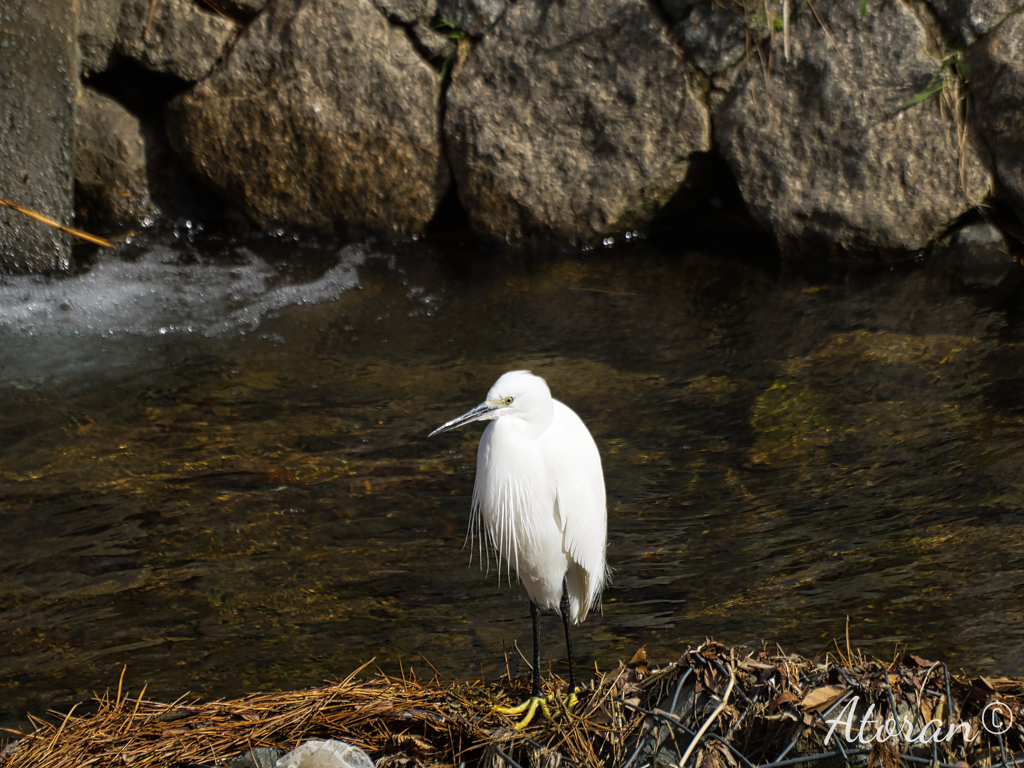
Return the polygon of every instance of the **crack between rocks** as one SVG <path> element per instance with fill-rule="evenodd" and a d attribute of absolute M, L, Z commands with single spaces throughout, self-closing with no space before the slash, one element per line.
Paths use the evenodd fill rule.
<path fill-rule="evenodd" d="M 662 21 L 666 34 L 682 55 L 686 57 L 685 50 L 681 42 L 677 37 L 674 31 L 675 24 L 664 6 L 657 0 L 646 0 L 646 3 L 656 17 Z"/>

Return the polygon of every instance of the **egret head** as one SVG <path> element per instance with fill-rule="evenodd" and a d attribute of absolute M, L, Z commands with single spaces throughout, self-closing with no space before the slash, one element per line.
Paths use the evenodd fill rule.
<path fill-rule="evenodd" d="M 458 417 L 449 421 L 429 434 L 428 438 L 451 430 L 473 421 L 484 420 L 490 421 L 502 418 L 517 418 L 533 427 L 543 430 L 551 420 L 553 409 L 553 403 L 549 389 L 545 380 L 526 371 L 520 370 L 507 372 L 500 377 L 490 389 L 484 402 Z"/>

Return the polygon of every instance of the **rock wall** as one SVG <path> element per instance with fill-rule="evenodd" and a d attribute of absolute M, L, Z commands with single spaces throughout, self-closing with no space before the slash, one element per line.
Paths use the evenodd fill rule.
<path fill-rule="evenodd" d="M 279 0 L 247 29 L 227 60 L 215 73 L 170 103 L 167 112 L 167 130 L 173 147 L 189 168 L 265 228 L 279 223 L 308 228 L 327 228 L 340 221 L 355 229 L 403 234 L 421 232 L 431 218 L 450 182 L 441 144 L 438 102 L 435 97 L 437 74 L 417 52 L 401 29 L 390 24 L 369 0 Z"/>
<path fill-rule="evenodd" d="M 811 241 L 860 249 L 913 250 L 925 247 L 956 219 L 986 198 L 991 181 L 970 134 L 961 139 L 957 131 L 956 80 L 945 90 L 902 110 L 898 108 L 929 88 L 943 54 L 916 13 L 900 2 L 869 3 L 864 13 L 856 2 L 832 2 L 800 7 L 791 20 L 789 57 L 785 55 L 783 35 L 775 35 L 763 50 L 776 64 L 764 75 L 756 68 L 743 84 L 730 90 L 719 102 L 715 114 L 717 147 L 733 170 L 752 215 L 785 245 Z"/>
<path fill-rule="evenodd" d="M 398 234 L 421 233 L 453 190 L 477 233 L 510 241 L 541 240 L 576 246 L 646 228 L 684 188 L 697 201 L 709 155 L 725 159 L 751 216 L 787 250 L 811 244 L 874 253 L 925 249 L 967 213 L 996 199 L 1024 214 L 1021 138 L 1024 14 L 1007 0 L 743 0 L 482 0 L 277 0 L 265 6 L 258 0 L 82 0 L 77 26 L 83 82 L 117 97 L 120 103 L 91 94 L 77 99 L 90 116 L 78 125 L 117 125 L 117 137 L 79 129 L 78 191 L 93 227 L 174 215 L 178 200 L 149 188 L 164 174 L 127 134 L 139 134 L 150 145 L 170 146 L 187 174 L 258 225 Z M 134 78 L 137 104 L 121 88 L 126 71 Z M 104 188 L 127 191 L 128 203 L 118 206 Z"/>
<path fill-rule="evenodd" d="M 73 0 L 4 0 L 0 13 L 0 198 L 40 213 L 66 226 L 72 225 L 72 164 L 73 102 L 76 88 Z M 69 236 L 10 208 L 0 206 L 0 272 L 61 270 L 70 267 L 71 245 Z"/>
<path fill-rule="evenodd" d="M 447 97 L 445 139 L 461 202 L 477 231 L 510 239 L 537 237 L 576 245 L 648 225 L 655 214 L 685 182 L 694 153 L 710 150 L 710 118 L 699 84 L 664 25 L 644 0 L 565 0 L 550 3 L 518 2 L 454 71 Z"/>

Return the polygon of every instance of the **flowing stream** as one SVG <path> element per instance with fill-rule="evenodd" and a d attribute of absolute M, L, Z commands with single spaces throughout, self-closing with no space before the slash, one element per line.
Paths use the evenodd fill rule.
<path fill-rule="evenodd" d="M 468 677 L 527 672 L 513 645 L 530 652 L 529 610 L 523 589 L 479 568 L 464 548 L 480 424 L 427 441 L 427 432 L 479 402 L 502 371 L 530 368 L 587 422 L 603 455 L 609 504 L 609 560 L 615 571 L 603 608 L 575 632 L 581 666 L 606 668 L 646 645 L 649 658 L 662 663 L 705 638 L 814 655 L 851 644 L 883 659 L 904 648 L 983 674 L 1024 675 L 1022 592 L 1024 585 L 1024 331 L 1013 269 L 1001 285 L 980 285 L 939 261 L 814 275 L 766 268 L 728 253 L 697 252 L 646 241 L 560 257 L 427 241 L 388 245 L 281 237 L 241 242 L 182 233 L 177 240 L 98 259 L 86 270 L 66 278 L 0 277 L 0 725 L 25 727 L 27 714 L 63 709 L 119 684 L 153 698 L 238 696 L 250 691 L 307 687 L 348 673 L 370 659 L 387 673 Z M 545 624 L 545 661 L 564 674 L 559 621 Z"/>

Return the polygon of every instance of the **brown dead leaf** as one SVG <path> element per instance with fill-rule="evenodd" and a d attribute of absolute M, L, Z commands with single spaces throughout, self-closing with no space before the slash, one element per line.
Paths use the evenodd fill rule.
<path fill-rule="evenodd" d="M 637 681 L 643 680 L 648 674 L 648 670 L 647 657 L 645 647 L 641 647 L 634 655 L 627 666 L 633 671 Z"/>
<path fill-rule="evenodd" d="M 735 665 L 738 670 L 752 673 L 775 669 L 774 665 L 757 660 L 752 656 L 747 656 Z"/>
<path fill-rule="evenodd" d="M 702 768 L 720 768 L 720 764 L 718 758 L 718 754 L 717 750 L 712 749 L 708 750 L 702 750 L 702 754 L 698 764 Z"/>
<path fill-rule="evenodd" d="M 628 698 L 639 694 L 641 690 L 639 676 L 636 669 L 628 667 L 620 662 L 620 666 L 613 674 L 610 689 L 613 695 L 617 695 L 624 698 Z"/>
<path fill-rule="evenodd" d="M 843 695 L 847 689 L 845 686 L 827 685 L 812 689 L 804 698 L 801 702 L 803 709 L 807 711 L 820 711 L 825 709 Z"/>
<path fill-rule="evenodd" d="M 898 684 L 901 681 L 897 675 L 886 673 L 883 680 L 880 676 L 871 680 L 870 686 L 873 688 L 879 688 L 886 684 L 891 688 Z"/>
<path fill-rule="evenodd" d="M 738 762 L 735 757 L 727 746 L 720 742 L 715 742 L 715 747 L 718 751 L 720 755 L 731 768 L 738 768 Z"/>
<path fill-rule="evenodd" d="M 926 697 L 918 704 L 923 722 L 928 722 L 934 718 L 934 710 L 931 698 Z M 936 706 L 941 706 L 942 698 L 936 704 Z M 942 697 L 944 699 L 944 693 Z"/>
<path fill-rule="evenodd" d="M 790 704 L 795 704 L 799 702 L 799 697 L 792 692 L 786 691 L 775 696 L 770 703 L 768 709 L 770 714 L 776 713 Z"/>
<path fill-rule="evenodd" d="M 912 663 L 921 668 L 929 668 L 933 666 L 934 662 L 927 660 L 922 657 L 913 654 L 905 653 L 903 659 L 903 663 L 909 667 Z"/>
<path fill-rule="evenodd" d="M 1012 678 L 1000 677 L 987 677 L 983 679 L 997 692 L 1002 692 L 1005 690 L 1019 688 L 1021 684 L 1020 680 L 1016 680 Z"/>
<path fill-rule="evenodd" d="M 997 692 L 990 681 L 984 677 L 979 677 L 970 681 L 971 683 L 971 688 L 968 695 L 972 698 L 986 700 Z"/>
<path fill-rule="evenodd" d="M 709 659 L 718 658 L 728 658 L 729 654 L 729 649 L 721 643 L 709 640 L 699 649 L 705 658 Z"/>
<path fill-rule="evenodd" d="M 787 690 L 791 687 L 789 682 L 790 678 L 788 668 L 783 664 L 775 666 L 780 677 L 779 686 L 780 690 Z"/>

